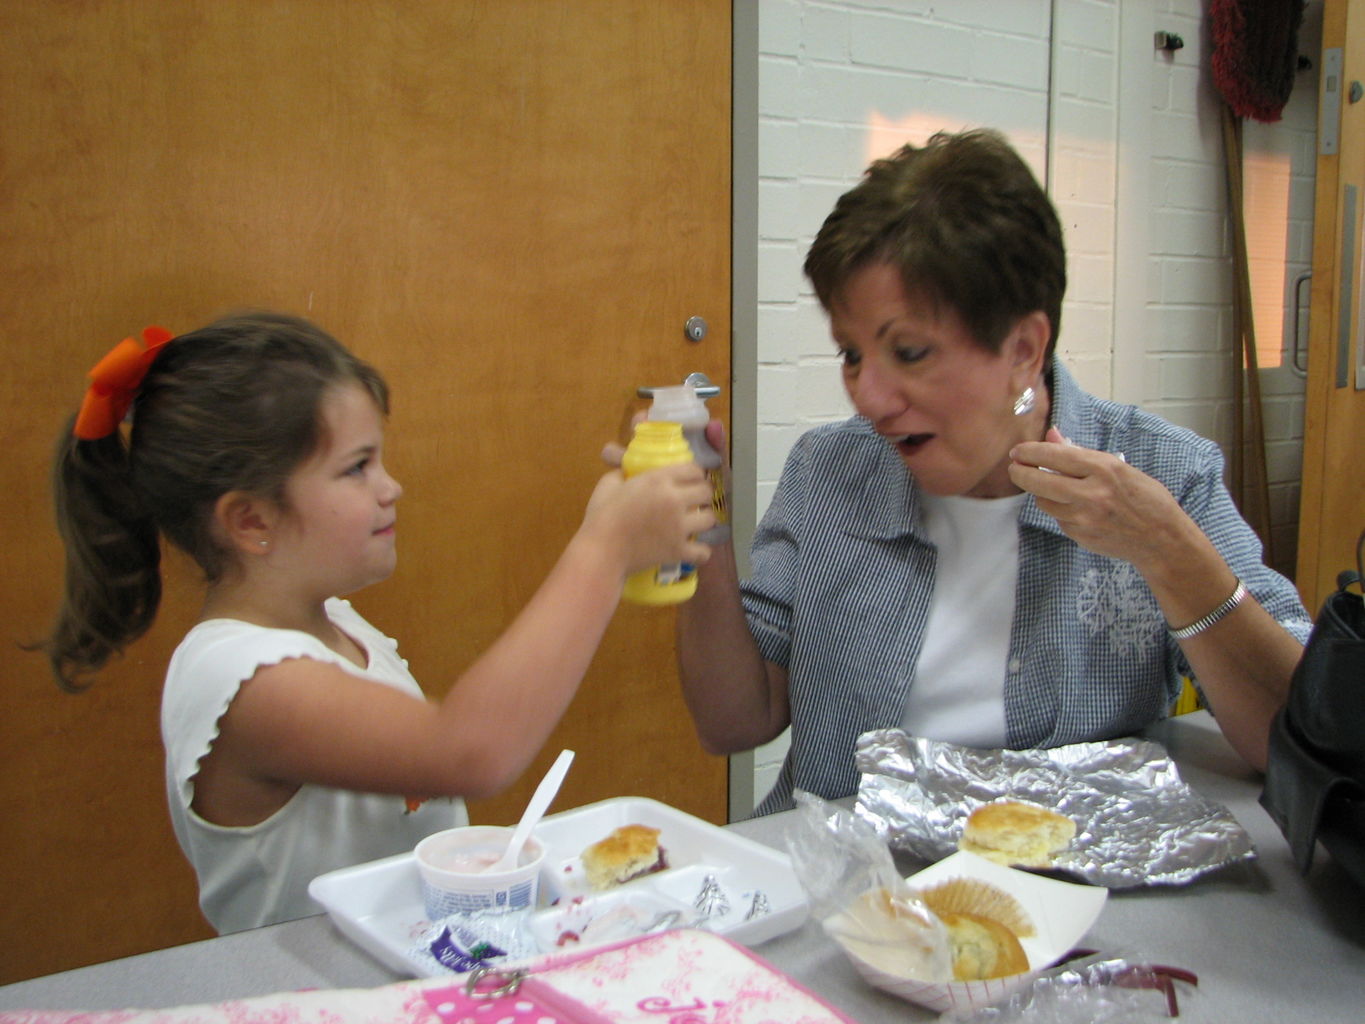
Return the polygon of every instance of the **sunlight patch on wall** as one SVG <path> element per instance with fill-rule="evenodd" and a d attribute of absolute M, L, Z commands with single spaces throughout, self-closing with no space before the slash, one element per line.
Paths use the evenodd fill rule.
<path fill-rule="evenodd" d="M 1265 152 L 1246 152 L 1243 163 L 1243 215 L 1245 224 L 1258 368 L 1265 369 L 1281 366 L 1284 360 L 1286 273 L 1286 255 L 1288 251 L 1289 203 L 1291 183 L 1291 163 L 1288 154 Z"/>
<path fill-rule="evenodd" d="M 955 123 L 944 117 L 918 112 L 899 118 L 890 118 L 874 110 L 869 114 L 864 156 L 864 166 L 879 158 L 889 156 L 906 143 L 921 145 L 938 130 L 955 128 Z"/>
<path fill-rule="evenodd" d="M 876 159 L 889 156 L 906 143 L 921 145 L 938 131 L 958 132 L 985 125 L 965 124 L 960 116 L 938 115 L 926 112 L 916 112 L 900 117 L 889 117 L 875 110 L 868 114 L 864 147 L 864 167 Z M 1010 143 L 1031 166 L 1041 182 L 1043 169 L 1035 164 L 1035 155 L 1045 152 L 1044 140 L 1035 133 L 1001 129 Z"/>

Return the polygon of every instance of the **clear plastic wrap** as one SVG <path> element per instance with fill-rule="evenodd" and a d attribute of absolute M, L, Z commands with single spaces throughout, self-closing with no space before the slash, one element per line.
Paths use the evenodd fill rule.
<path fill-rule="evenodd" d="M 888 848 L 873 828 L 850 812 L 799 790 L 795 795 L 797 819 L 785 835 L 795 871 L 807 893 L 812 915 L 845 951 L 889 973 L 931 983 L 947 982 L 953 977 L 946 929 L 898 872 Z"/>
<path fill-rule="evenodd" d="M 993 1005 L 974 1008 L 953 1008 L 939 1018 L 941 1024 L 1159 1024 L 1179 1016 L 1177 982 L 1184 989 L 1198 984 L 1194 974 L 1177 968 L 1136 963 L 1123 959 L 1093 959 L 1068 964 L 1033 978 L 1031 984 Z"/>

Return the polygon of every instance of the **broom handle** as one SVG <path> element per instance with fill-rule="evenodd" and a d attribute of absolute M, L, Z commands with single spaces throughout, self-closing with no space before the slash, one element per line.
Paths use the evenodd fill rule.
<path fill-rule="evenodd" d="M 1246 384 L 1252 451 L 1254 511 L 1248 518 L 1262 540 L 1266 563 L 1275 563 L 1268 492 L 1268 469 L 1266 463 L 1258 359 L 1256 347 L 1243 209 L 1243 155 L 1241 121 L 1225 101 L 1221 106 L 1225 145 L 1229 214 L 1233 230 L 1235 294 L 1234 300 L 1236 336 L 1234 346 L 1235 394 L 1234 427 L 1236 438 L 1233 473 L 1235 493 L 1240 504 L 1244 500 L 1245 483 L 1241 471 L 1244 447 L 1247 443 L 1242 417 L 1242 381 Z"/>

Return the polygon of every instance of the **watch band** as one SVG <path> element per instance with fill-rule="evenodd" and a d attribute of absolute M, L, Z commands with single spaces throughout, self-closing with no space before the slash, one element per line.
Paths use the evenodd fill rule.
<path fill-rule="evenodd" d="M 1228 615 L 1246 598 L 1248 593 L 1242 581 L 1238 579 L 1233 593 L 1224 601 L 1209 613 L 1192 623 L 1179 629 L 1170 628 L 1171 635 L 1179 642 L 1202 633 Z"/>

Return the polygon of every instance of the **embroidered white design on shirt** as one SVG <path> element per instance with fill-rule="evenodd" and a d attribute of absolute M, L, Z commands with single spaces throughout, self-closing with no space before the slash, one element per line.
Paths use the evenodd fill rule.
<path fill-rule="evenodd" d="M 1093 636 L 1100 638 L 1119 655 L 1139 655 L 1156 647 L 1157 636 L 1150 627 L 1150 603 L 1144 597 L 1146 589 L 1142 578 L 1128 562 L 1111 561 L 1106 567 L 1088 569 L 1083 573 L 1077 598 L 1077 618 Z"/>

